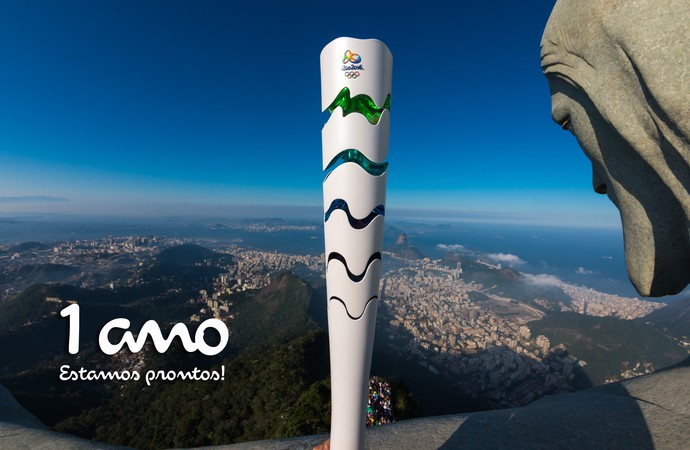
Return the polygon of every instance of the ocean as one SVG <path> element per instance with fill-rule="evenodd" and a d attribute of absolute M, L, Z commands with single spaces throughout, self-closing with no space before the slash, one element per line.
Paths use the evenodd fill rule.
<path fill-rule="evenodd" d="M 408 239 L 426 255 L 432 258 L 440 258 L 447 250 L 459 246 L 493 256 L 495 262 L 522 272 L 555 276 L 566 282 L 590 287 L 605 292 L 630 297 L 638 296 L 628 278 L 625 264 L 622 229 L 594 229 L 523 225 L 469 223 L 419 228 L 408 234 Z"/>
<path fill-rule="evenodd" d="M 463 246 L 466 250 L 479 252 L 493 256 L 496 262 L 522 272 L 555 276 L 566 282 L 590 287 L 600 291 L 630 297 L 637 295 L 626 274 L 622 229 L 596 229 L 500 224 L 461 223 L 427 224 L 416 222 L 387 222 L 389 229 L 384 247 L 392 244 L 397 232 L 407 233 L 409 242 L 430 258 L 441 258 L 447 250 Z M 158 236 L 197 239 L 222 244 L 232 242 L 253 248 L 298 254 L 320 254 L 324 251 L 322 226 L 317 222 L 311 222 L 312 227 L 300 229 L 286 229 L 285 225 L 293 225 L 295 222 L 276 219 L 241 220 L 172 218 L 164 219 L 131 219 L 104 217 L 82 218 L 47 216 L 0 217 L 0 245 L 32 241 L 44 242 L 102 238 L 109 236 Z M 250 224 L 265 225 L 270 228 L 251 229 Z M 677 297 L 665 297 L 663 301 L 672 301 Z"/>

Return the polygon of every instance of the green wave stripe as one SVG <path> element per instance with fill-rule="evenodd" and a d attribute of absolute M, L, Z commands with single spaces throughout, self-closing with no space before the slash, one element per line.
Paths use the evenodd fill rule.
<path fill-rule="evenodd" d="M 353 162 L 357 164 L 370 174 L 374 176 L 380 176 L 386 171 L 388 164 L 387 162 L 379 163 L 374 162 L 368 159 L 366 156 L 356 149 L 348 149 L 340 152 L 332 159 L 324 171 L 325 172 L 342 164 L 349 162 Z"/>
<path fill-rule="evenodd" d="M 391 95 L 388 94 L 382 107 L 378 107 L 371 97 L 365 94 L 361 94 L 351 97 L 349 88 L 345 86 L 339 93 L 335 99 L 327 109 L 331 113 L 338 107 L 343 108 L 343 117 L 351 113 L 357 112 L 365 116 L 371 124 L 376 125 L 380 119 L 380 117 L 384 110 L 390 110 L 390 103 Z"/>

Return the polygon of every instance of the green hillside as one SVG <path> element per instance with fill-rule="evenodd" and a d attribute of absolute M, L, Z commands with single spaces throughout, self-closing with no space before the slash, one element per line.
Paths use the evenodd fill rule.
<path fill-rule="evenodd" d="M 38 284 L 30 286 L 8 300 L 0 303 L 0 334 L 18 328 L 30 321 L 34 321 L 39 320 L 43 317 L 59 310 L 66 305 L 50 302 L 46 302 L 46 297 L 58 296 L 57 290 L 50 286 Z"/>
<path fill-rule="evenodd" d="M 37 283 L 44 283 L 61 281 L 74 275 L 80 273 L 79 268 L 60 264 L 40 264 L 36 265 L 28 265 L 21 268 L 16 275 L 27 285 Z"/>
<path fill-rule="evenodd" d="M 19 253 L 35 251 L 41 251 L 50 249 L 50 246 L 44 243 L 38 242 L 24 242 L 11 247 L 6 252 L 10 254 L 15 253 Z"/>
<path fill-rule="evenodd" d="M 327 360 L 327 343 L 324 334 L 316 331 L 292 341 L 278 344 L 268 351 L 248 352 L 230 361 L 225 361 L 225 381 L 157 383 L 148 388 L 141 382 L 131 384 L 107 406 L 99 407 L 56 425 L 57 430 L 96 439 L 101 441 L 145 449 L 215 445 L 301 434 L 302 430 L 302 412 L 309 400 L 301 397 L 313 395 L 309 388 L 318 379 L 327 377 L 327 368 L 321 363 Z M 318 395 L 320 420 L 305 431 L 319 433 L 327 431 L 326 412 L 330 409 L 324 395 Z"/>
<path fill-rule="evenodd" d="M 690 338 L 690 298 L 685 298 L 669 304 L 663 308 L 656 311 L 644 317 L 644 322 L 651 322 L 659 327 L 668 331 L 677 338 Z"/>
<path fill-rule="evenodd" d="M 652 325 L 639 321 L 628 321 L 615 318 L 586 316 L 574 313 L 554 313 L 541 320 L 529 323 L 533 336 L 542 334 L 549 338 L 552 346 L 562 343 L 567 347 L 569 352 L 578 358 L 587 362 L 584 371 L 594 385 L 603 383 L 607 378 L 618 376 L 624 368 L 624 363 L 649 362 L 657 369 L 665 367 L 687 357 L 687 354 L 675 341 L 659 331 Z"/>
<path fill-rule="evenodd" d="M 221 382 L 156 381 L 148 388 L 143 381 L 127 383 L 123 391 L 106 405 L 97 406 L 63 421 L 55 427 L 59 430 L 112 443 L 147 448 L 211 445 L 327 431 L 330 392 L 323 387 L 328 374 L 328 351 L 327 336 L 316 327 L 308 312 L 312 295 L 311 289 L 304 281 L 289 273 L 284 273 L 262 291 L 236 295 L 236 317 L 228 324 L 231 334 L 225 361 L 225 380 Z M 170 370 L 191 369 L 188 356 L 173 351 L 162 355 L 148 352 L 145 370 L 155 368 Z M 212 357 L 196 357 L 193 361 L 195 366 L 203 368 L 219 367 Z M 304 423 L 303 418 L 313 413 L 318 410 L 317 419 Z"/>
<path fill-rule="evenodd" d="M 273 342 L 282 342 L 303 334 L 316 327 L 315 323 L 309 315 L 308 311 L 312 297 L 312 291 L 305 281 L 289 273 L 282 274 L 268 286 L 256 294 L 250 293 L 240 297 L 236 305 L 237 318 L 228 325 L 232 333 L 229 343 L 229 348 L 236 350 L 264 345 Z"/>
<path fill-rule="evenodd" d="M 58 313 L 68 305 L 67 300 L 75 300 L 80 306 L 80 349 L 88 349 L 96 346 L 99 331 L 109 321 L 118 317 L 124 317 L 130 320 L 132 329 L 138 329 L 146 320 L 154 319 L 163 324 L 185 320 L 192 314 L 198 311 L 197 307 L 186 302 L 188 298 L 185 292 L 169 290 L 163 285 L 155 284 L 126 288 L 116 291 L 100 289 L 96 290 L 84 289 L 69 285 L 51 285 L 37 284 L 29 287 L 5 302 L 0 303 L 0 375 L 10 374 L 40 366 L 56 358 L 65 357 L 67 353 L 68 319 L 61 317 Z M 48 297 L 63 301 L 47 301 Z"/>

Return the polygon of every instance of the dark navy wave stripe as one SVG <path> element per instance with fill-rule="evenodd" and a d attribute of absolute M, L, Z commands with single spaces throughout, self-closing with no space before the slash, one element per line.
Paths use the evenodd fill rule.
<path fill-rule="evenodd" d="M 338 301 L 344 305 L 347 314 L 350 319 L 355 320 L 357 320 L 361 318 L 366 310 L 367 306 L 374 300 L 379 298 L 376 296 L 371 297 L 367 302 L 362 312 L 363 313 L 358 316 L 352 316 L 349 311 L 346 304 L 343 300 L 336 296 L 329 297 L 329 301 L 334 300 Z"/>
<path fill-rule="evenodd" d="M 350 226 L 355 229 L 362 229 L 369 225 L 378 215 L 385 215 L 385 205 L 377 205 L 368 216 L 362 219 L 358 219 L 352 216 L 349 210 L 349 207 L 346 201 L 342 199 L 334 199 L 331 204 L 325 215 L 324 221 L 327 222 L 332 214 L 335 210 L 343 210 L 347 215 Z"/>
<path fill-rule="evenodd" d="M 366 274 L 368 270 L 370 265 L 376 260 L 381 260 L 381 252 L 376 252 L 372 254 L 367 263 L 364 271 L 360 275 L 356 275 L 351 272 L 349 268 L 346 260 L 343 255 L 337 252 L 332 252 L 328 255 L 327 264 L 329 264 L 331 260 L 335 259 L 341 262 L 345 266 L 348 276 L 351 280 L 355 282 L 359 282 L 363 279 Z"/>

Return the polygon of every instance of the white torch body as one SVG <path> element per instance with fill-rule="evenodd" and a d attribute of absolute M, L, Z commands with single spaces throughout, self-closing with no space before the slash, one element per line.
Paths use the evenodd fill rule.
<path fill-rule="evenodd" d="M 379 290 L 384 224 L 388 146 L 390 121 L 389 110 L 391 89 L 392 55 L 383 43 L 374 39 L 339 38 L 326 45 L 321 54 L 322 110 L 332 112 L 322 131 L 323 169 L 328 173 L 323 183 L 325 248 L 332 400 L 331 433 L 331 450 L 353 450 L 363 448 L 369 374 L 371 364 Z"/>

